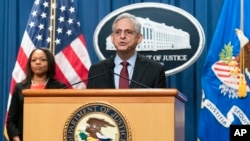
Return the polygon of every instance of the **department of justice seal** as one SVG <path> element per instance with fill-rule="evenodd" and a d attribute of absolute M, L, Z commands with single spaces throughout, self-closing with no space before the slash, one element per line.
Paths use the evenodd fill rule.
<path fill-rule="evenodd" d="M 128 122 L 122 114 L 115 108 L 109 104 L 105 102 L 93 102 L 84 105 L 77 109 L 67 120 L 65 124 L 64 129 L 63 135 L 64 141 L 131 141 L 131 133 L 130 128 Z"/>

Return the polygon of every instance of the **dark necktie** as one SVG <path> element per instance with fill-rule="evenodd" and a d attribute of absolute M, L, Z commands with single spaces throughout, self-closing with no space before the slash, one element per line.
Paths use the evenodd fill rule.
<path fill-rule="evenodd" d="M 122 77 L 121 77 L 120 76 L 119 83 L 119 88 L 129 88 L 129 80 L 128 82 L 129 77 L 128 74 L 127 65 L 128 67 L 129 63 L 125 61 L 124 60 L 121 64 L 123 65 L 123 67 L 120 74 L 122 76 Z M 123 76 L 124 77 L 128 78 L 128 79 L 126 79 L 122 78 Z"/>

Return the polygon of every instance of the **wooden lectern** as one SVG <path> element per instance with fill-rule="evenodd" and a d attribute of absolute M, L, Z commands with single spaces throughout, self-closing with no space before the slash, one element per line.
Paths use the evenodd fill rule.
<path fill-rule="evenodd" d="M 86 89 L 82 90 L 68 89 L 47 89 L 45 90 L 23 90 L 24 100 L 24 141 L 63 141 L 63 129 L 66 121 L 74 111 L 86 103 L 98 101 L 105 101 L 116 107 L 121 112 L 122 112 L 127 119 L 129 123 L 132 135 L 132 141 L 184 141 L 185 136 L 184 132 L 185 120 L 185 106 L 184 106 L 186 99 L 184 95 L 183 95 L 175 89 Z"/>

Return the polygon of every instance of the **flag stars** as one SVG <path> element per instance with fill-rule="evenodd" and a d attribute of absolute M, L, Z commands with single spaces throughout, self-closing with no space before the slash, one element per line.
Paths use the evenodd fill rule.
<path fill-rule="evenodd" d="M 42 35 L 39 35 L 39 33 L 36 37 L 36 38 L 38 41 L 42 40 Z"/>
<path fill-rule="evenodd" d="M 69 30 L 66 32 L 69 37 L 72 33 L 72 30 Z"/>
<path fill-rule="evenodd" d="M 60 16 L 58 20 L 59 20 L 60 24 L 62 22 L 64 22 L 64 17 Z"/>
<path fill-rule="evenodd" d="M 31 13 L 31 14 L 33 17 L 37 16 L 37 11 L 36 10 Z"/>
<path fill-rule="evenodd" d="M 58 5 L 57 3 L 53 2 L 51 3 L 47 0 L 34 0 L 37 4 L 37 6 L 32 10 L 31 14 L 31 18 L 29 21 L 30 34 L 34 40 L 34 42 L 39 42 L 39 44 L 49 44 L 53 43 L 57 45 L 58 47 L 63 45 L 67 43 L 71 40 L 71 37 L 76 36 L 75 32 L 79 32 L 73 28 L 77 26 L 80 26 L 80 22 L 76 19 L 75 18 L 74 14 L 76 13 L 76 8 L 75 10 L 74 6 L 70 6 L 72 3 L 63 5 Z M 58 9 L 56 12 L 57 16 L 49 13 L 50 11 L 48 7 L 51 7 L 54 11 L 54 9 Z M 50 25 L 50 21 L 56 21 L 55 26 L 54 24 Z M 55 34 L 52 39 L 52 34 Z M 67 0 L 69 2 L 68 3 L 72 0 Z"/>
<path fill-rule="evenodd" d="M 75 11 L 75 8 L 74 7 L 70 7 L 69 11 L 72 13 L 76 12 Z"/>
<path fill-rule="evenodd" d="M 73 19 L 69 18 L 68 21 L 69 24 L 72 24 L 73 23 Z"/>
<path fill-rule="evenodd" d="M 39 5 L 40 1 L 41 0 L 35 0 L 35 3 L 34 1 L 35 5 Z"/>
<path fill-rule="evenodd" d="M 42 18 L 46 18 L 47 16 L 47 14 L 43 12 L 41 15 Z"/>
<path fill-rule="evenodd" d="M 62 33 L 62 28 L 59 27 L 57 30 L 58 35 L 59 34 Z"/>
<path fill-rule="evenodd" d="M 60 44 L 60 42 L 61 44 L 60 39 L 57 38 L 55 41 L 56 45 Z"/>
<path fill-rule="evenodd" d="M 60 8 L 61 12 L 63 12 L 67 9 L 66 8 L 65 6 L 61 6 Z"/>
<path fill-rule="evenodd" d="M 46 7 L 44 8 L 49 7 L 49 3 L 45 1 L 43 4 L 43 6 Z"/>
<path fill-rule="evenodd" d="M 30 22 L 29 24 L 30 28 L 34 27 L 35 25 L 35 23 L 34 22 Z"/>
<path fill-rule="evenodd" d="M 44 29 L 44 24 L 41 24 L 37 27 L 41 30 Z"/>
<path fill-rule="evenodd" d="M 47 43 L 50 43 L 50 39 L 51 40 L 49 36 L 46 40 Z"/>

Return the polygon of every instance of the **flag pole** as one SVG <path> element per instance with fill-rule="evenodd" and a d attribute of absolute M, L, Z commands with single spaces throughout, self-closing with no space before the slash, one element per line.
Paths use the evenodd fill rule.
<path fill-rule="evenodd" d="M 241 45 L 240 43 L 240 47 L 242 51 L 240 51 L 240 66 L 241 74 L 239 79 L 238 94 L 239 97 L 242 98 L 246 97 L 247 90 L 245 76 L 244 77 L 245 71 L 245 51 L 244 46 L 246 45 L 241 46 Z M 240 3 L 240 28 L 243 33 L 244 33 L 244 0 L 241 0 Z"/>
<path fill-rule="evenodd" d="M 244 31 L 244 0 L 241 0 L 240 7 L 240 28 L 243 33 Z"/>
<path fill-rule="evenodd" d="M 243 33 L 244 33 L 244 0 L 241 0 L 240 3 L 240 28 Z M 244 46 L 242 49 L 242 54 L 240 55 L 241 57 L 240 58 L 241 66 L 241 70 L 244 75 L 244 71 L 245 65 L 244 66 L 245 63 L 245 59 L 244 61 L 245 57 L 244 59 L 245 53 L 244 55 L 245 51 L 244 53 Z"/>
<path fill-rule="evenodd" d="M 49 48 L 52 53 L 55 54 L 55 35 L 56 31 L 55 33 L 56 29 L 55 31 L 56 25 L 56 0 L 50 0 L 50 46 Z"/>
<path fill-rule="evenodd" d="M 244 0 L 241 0 L 240 3 L 240 28 L 243 33 L 244 33 Z M 245 64 L 244 59 L 244 48 L 243 46 L 242 52 L 240 56 L 240 58 L 241 66 L 240 64 L 241 68 L 240 68 L 242 72 L 243 74 L 244 72 L 244 62 Z M 242 47 L 241 45 L 240 49 Z"/>

